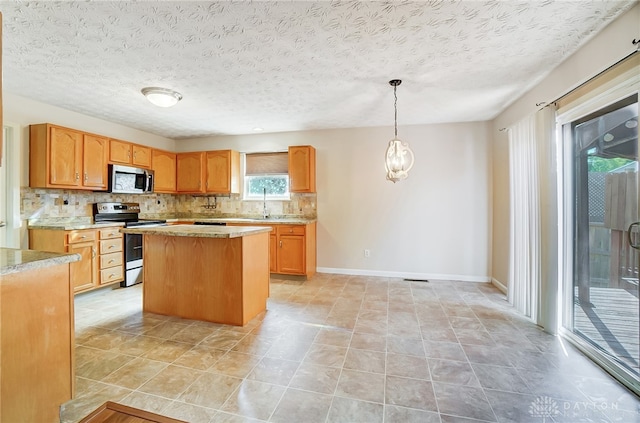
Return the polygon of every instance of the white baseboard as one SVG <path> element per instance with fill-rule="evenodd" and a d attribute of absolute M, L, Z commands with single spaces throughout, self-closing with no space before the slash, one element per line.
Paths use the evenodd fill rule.
<path fill-rule="evenodd" d="M 361 269 L 331 268 L 318 267 L 317 272 L 322 273 L 361 276 L 369 276 L 386 277 L 401 278 L 423 280 L 446 280 L 472 282 L 486 283 L 491 281 L 491 277 L 485 276 L 457 275 L 453 274 L 441 274 L 419 273 L 406 272 L 380 271 Z"/>
<path fill-rule="evenodd" d="M 494 278 L 491 278 L 491 283 L 503 293 L 503 294 L 507 295 L 507 287 L 501 283 L 501 282 Z"/>

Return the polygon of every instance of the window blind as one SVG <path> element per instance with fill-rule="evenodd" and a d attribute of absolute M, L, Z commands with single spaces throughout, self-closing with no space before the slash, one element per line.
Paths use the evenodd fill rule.
<path fill-rule="evenodd" d="M 276 153 L 250 153 L 246 154 L 245 169 L 245 175 L 258 175 L 281 174 L 288 174 L 288 152 L 278 152 Z"/>

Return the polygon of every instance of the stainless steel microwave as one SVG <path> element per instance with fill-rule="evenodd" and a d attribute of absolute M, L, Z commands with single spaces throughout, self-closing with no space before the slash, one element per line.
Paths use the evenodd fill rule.
<path fill-rule="evenodd" d="M 153 192 L 154 172 L 151 170 L 119 165 L 109 165 L 109 180 L 108 191 L 114 193 L 144 194 Z"/>

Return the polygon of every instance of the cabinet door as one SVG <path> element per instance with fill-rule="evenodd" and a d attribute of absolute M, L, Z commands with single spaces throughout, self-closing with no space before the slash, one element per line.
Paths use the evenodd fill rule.
<path fill-rule="evenodd" d="M 51 185 L 81 186 L 80 175 L 80 167 L 82 163 L 82 149 L 83 137 L 82 133 L 70 130 L 65 128 L 51 127 L 50 130 L 50 181 Z"/>
<path fill-rule="evenodd" d="M 128 164 L 132 164 L 131 149 L 131 144 L 127 142 L 111 139 L 109 149 L 109 162 L 115 163 Z"/>
<path fill-rule="evenodd" d="M 86 134 L 85 133 L 83 147 L 83 180 L 82 185 L 87 187 L 107 189 L 107 162 L 109 139 Z"/>
<path fill-rule="evenodd" d="M 75 292 L 94 287 L 93 286 L 96 267 L 96 251 L 94 242 L 83 242 L 79 243 L 71 244 L 68 247 L 68 253 L 78 253 L 81 257 L 80 261 L 71 263 L 71 281 L 74 291 Z"/>
<path fill-rule="evenodd" d="M 316 171 L 315 156 L 315 149 L 311 146 L 291 146 L 289 149 L 289 166 L 290 188 L 290 192 L 296 192 L 311 193 L 316 191 L 316 186 L 315 175 Z"/>
<path fill-rule="evenodd" d="M 227 194 L 232 193 L 239 193 L 239 153 L 231 150 L 222 150 L 220 151 L 212 151 L 206 152 L 206 182 L 205 186 L 206 192 Z"/>
<path fill-rule="evenodd" d="M 139 167 L 147 168 L 151 168 L 151 148 L 138 145 L 133 145 L 132 147 L 133 155 L 132 160 L 132 164 Z"/>
<path fill-rule="evenodd" d="M 277 267 L 277 256 L 278 250 L 277 235 L 272 231 L 270 235 L 270 272 L 272 273 L 276 273 L 278 268 Z"/>
<path fill-rule="evenodd" d="M 278 273 L 299 274 L 305 274 L 305 237 L 301 235 L 278 235 Z"/>
<path fill-rule="evenodd" d="M 177 192 L 204 192 L 203 182 L 204 176 L 204 152 L 196 152 L 194 153 L 180 153 L 176 155 L 177 179 Z"/>
<path fill-rule="evenodd" d="M 176 154 L 164 151 L 154 149 L 152 152 L 152 170 L 154 170 L 154 176 L 155 180 L 154 185 L 154 191 L 159 192 L 173 193 L 176 192 Z"/>

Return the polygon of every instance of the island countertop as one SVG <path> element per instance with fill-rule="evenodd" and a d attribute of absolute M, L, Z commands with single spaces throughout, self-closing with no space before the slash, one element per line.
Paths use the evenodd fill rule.
<path fill-rule="evenodd" d="M 51 266 L 79 261 L 81 257 L 79 254 L 69 254 L 48 252 L 33 250 L 26 250 L 6 248 L 0 248 L 0 276 L 36 269 L 45 268 Z"/>
<path fill-rule="evenodd" d="M 177 222 L 175 221 L 192 222 L 217 223 L 224 224 L 238 224 L 249 225 L 253 224 L 262 225 L 304 225 L 313 223 L 318 220 L 314 218 L 294 217 L 280 217 L 258 218 L 236 217 L 182 217 L 180 218 L 172 218 L 166 219 L 167 223 Z"/>
<path fill-rule="evenodd" d="M 195 225 L 172 225 L 168 226 L 140 227 L 123 228 L 119 232 L 130 234 L 153 235 L 167 236 L 188 237 L 223 238 L 234 238 L 252 235 L 265 232 L 270 232 L 272 228 L 266 227 L 238 226 L 217 226 Z"/>

